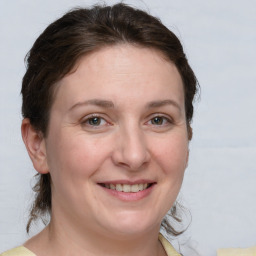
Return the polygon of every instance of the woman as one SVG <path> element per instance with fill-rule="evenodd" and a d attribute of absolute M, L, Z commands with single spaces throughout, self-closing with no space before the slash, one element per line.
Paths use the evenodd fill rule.
<path fill-rule="evenodd" d="M 22 123 L 22 134 L 28 153 L 39 176 L 39 180 L 35 187 L 37 192 L 27 229 L 34 220 L 50 215 L 50 221 L 43 231 L 29 240 L 22 246 L 2 254 L 3 255 L 125 255 L 179 255 L 159 232 L 161 224 L 173 235 L 179 234 L 164 217 L 170 209 L 173 216 L 177 221 L 175 201 L 181 186 L 189 155 L 188 145 L 192 137 L 192 130 L 190 126 L 193 114 L 193 99 L 197 89 L 196 78 L 188 63 L 178 38 L 158 20 L 142 11 L 134 9 L 123 4 L 111 6 L 95 6 L 90 9 L 78 9 L 71 11 L 47 27 L 35 42 L 27 58 L 27 70 L 23 79 L 22 90 L 23 101 L 22 110 L 24 119 Z"/>

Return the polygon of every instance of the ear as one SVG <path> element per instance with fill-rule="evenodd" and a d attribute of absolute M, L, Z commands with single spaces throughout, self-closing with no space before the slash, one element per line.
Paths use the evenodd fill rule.
<path fill-rule="evenodd" d="M 49 172 L 47 161 L 46 148 L 45 144 L 45 140 L 42 133 L 41 132 L 34 129 L 31 124 L 29 119 L 25 118 L 22 122 L 21 129 L 22 137 L 28 153 L 35 169 L 41 174 L 45 174 Z"/>

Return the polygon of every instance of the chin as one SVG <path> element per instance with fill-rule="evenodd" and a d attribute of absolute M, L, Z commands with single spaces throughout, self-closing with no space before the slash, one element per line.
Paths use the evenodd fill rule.
<path fill-rule="evenodd" d="M 111 223 L 113 223 L 112 227 L 107 228 L 111 228 L 113 233 L 114 233 L 120 237 L 124 237 L 137 235 L 150 232 L 151 231 L 160 229 L 161 221 L 156 222 L 153 218 L 149 219 L 145 218 L 145 214 L 144 216 L 140 215 L 140 214 L 136 216 L 135 214 L 128 214 L 128 215 L 117 218 Z"/>

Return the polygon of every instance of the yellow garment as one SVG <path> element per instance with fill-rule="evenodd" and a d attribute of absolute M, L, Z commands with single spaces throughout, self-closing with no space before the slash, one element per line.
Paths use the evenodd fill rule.
<path fill-rule="evenodd" d="M 168 256 L 181 256 L 173 247 L 169 242 L 170 241 L 166 240 L 162 234 L 159 234 L 159 240 L 161 243 L 164 249 Z"/>
<path fill-rule="evenodd" d="M 256 256 L 256 247 L 253 247 L 249 248 L 237 248 L 223 249 L 219 249 L 217 252 L 217 256 Z"/>
<path fill-rule="evenodd" d="M 36 256 L 36 255 L 26 248 L 22 246 L 15 248 L 5 252 L 1 254 L 0 255 L 1 256 Z M 180 254 L 175 251 L 175 250 L 169 242 L 160 234 L 159 235 L 159 240 L 162 244 L 164 249 L 166 252 L 168 256 L 180 256 Z"/>
<path fill-rule="evenodd" d="M 36 256 L 36 255 L 26 248 L 24 246 L 20 246 L 20 247 L 15 248 L 5 252 L 1 254 L 0 255 L 1 256 Z"/>

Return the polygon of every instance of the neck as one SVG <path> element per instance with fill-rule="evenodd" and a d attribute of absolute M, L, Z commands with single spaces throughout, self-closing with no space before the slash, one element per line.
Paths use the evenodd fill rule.
<path fill-rule="evenodd" d="M 112 235 L 88 229 L 85 230 L 79 227 L 75 227 L 73 222 L 71 226 L 68 222 L 56 221 L 53 218 L 50 224 L 38 235 L 30 240 L 25 246 L 39 256 L 66 255 L 79 256 L 83 255 L 92 256 L 104 256 L 108 255 L 115 256 L 158 256 L 166 255 L 162 246 L 158 239 L 159 228 L 156 228 L 141 234 L 132 234 L 127 235 L 121 234 Z"/>
<path fill-rule="evenodd" d="M 74 226 L 68 227 L 59 226 L 53 222 L 48 226 L 49 241 L 56 252 L 60 255 L 65 255 L 65 252 L 70 251 L 67 255 L 71 255 L 76 256 L 76 255 L 99 256 L 104 256 L 108 255 L 115 256 L 124 256 L 128 255 L 139 256 L 153 256 L 164 255 L 160 252 L 162 251 L 162 247 L 158 239 L 159 228 L 150 232 L 145 233 L 141 234 L 131 234 L 127 235 L 121 234 L 115 234 L 115 235 L 88 229 L 81 230 L 80 228 L 74 230 Z M 64 253 L 59 253 L 62 249 Z M 53 255 L 57 255 L 56 253 Z"/>

